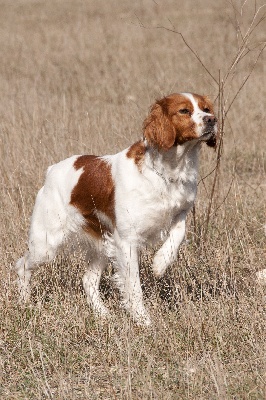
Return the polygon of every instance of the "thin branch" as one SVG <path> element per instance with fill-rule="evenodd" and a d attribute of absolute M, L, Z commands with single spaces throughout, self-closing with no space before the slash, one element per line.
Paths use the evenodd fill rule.
<path fill-rule="evenodd" d="M 244 36 L 243 38 L 243 36 L 240 29 L 240 25 L 238 21 L 237 20 L 238 28 L 241 34 L 242 40 L 243 41 L 239 49 L 231 63 L 231 64 L 225 76 L 224 77 L 224 82 L 226 82 L 232 70 L 239 62 L 243 57 L 242 55 L 248 47 L 248 42 L 251 36 L 254 31 L 261 23 L 266 17 L 266 13 L 262 15 L 255 25 L 254 24 L 255 21 L 260 11 L 265 5 L 263 5 L 255 12 L 251 23 L 248 28 Z"/>
<path fill-rule="evenodd" d="M 225 113 L 225 117 L 226 117 L 233 104 L 241 91 L 253 72 L 255 67 L 257 64 L 260 57 L 266 46 L 266 42 L 265 44 L 261 50 L 260 51 L 257 58 L 252 67 L 252 68 L 247 76 L 243 81 L 241 85 L 235 95 L 231 102 L 227 108 L 226 112 Z"/>
<path fill-rule="evenodd" d="M 209 216 L 209 217 L 207 216 L 205 220 L 200 224 L 198 228 L 200 228 L 206 224 L 209 223 L 210 217 L 214 215 L 222 206 L 225 202 L 230 193 L 235 177 L 236 176 L 233 176 L 228 189 L 226 194 L 221 202 L 213 211 Z M 204 242 L 205 235 L 203 236 L 203 240 Z"/>
<path fill-rule="evenodd" d="M 155 28 L 159 29 L 163 29 L 167 31 L 172 32 L 179 35 L 182 39 L 185 44 L 189 49 L 192 53 L 197 59 L 204 69 L 217 85 L 218 85 L 218 83 L 217 79 L 213 76 L 209 70 L 205 65 L 199 56 L 196 52 L 188 43 L 182 33 L 175 30 L 176 29 L 172 29 L 162 26 L 158 26 Z"/>
<path fill-rule="evenodd" d="M 209 70 L 205 65 L 199 56 L 196 52 L 189 44 L 182 33 L 177 31 L 171 21 L 168 19 L 171 24 L 173 27 L 172 29 L 164 26 L 148 27 L 143 24 L 139 17 L 135 14 L 137 19 L 138 19 L 140 26 L 145 29 L 162 29 L 179 35 L 183 41 L 186 46 L 188 47 L 191 52 L 196 58 L 210 77 L 212 78 L 214 82 L 218 85 L 218 83 L 217 79 L 213 76 Z"/>

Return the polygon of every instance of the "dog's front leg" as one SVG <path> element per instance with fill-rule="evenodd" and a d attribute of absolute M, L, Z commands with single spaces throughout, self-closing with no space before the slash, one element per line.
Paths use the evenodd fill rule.
<path fill-rule="evenodd" d="M 171 228 L 169 235 L 167 239 L 155 255 L 153 263 L 153 270 L 154 274 L 158 277 L 162 276 L 165 272 L 166 268 L 176 260 L 177 255 L 179 247 L 184 238 L 185 234 L 185 230 L 186 212 L 181 212 L 176 218 Z"/>
<path fill-rule="evenodd" d="M 120 237 L 116 231 L 114 234 L 115 256 L 115 260 L 117 271 L 115 277 L 116 283 L 121 292 L 123 305 L 133 318 L 136 323 L 140 325 L 145 325 L 147 326 L 151 324 L 150 318 L 144 306 L 139 274 L 139 258 L 138 249 L 136 245 Z"/>

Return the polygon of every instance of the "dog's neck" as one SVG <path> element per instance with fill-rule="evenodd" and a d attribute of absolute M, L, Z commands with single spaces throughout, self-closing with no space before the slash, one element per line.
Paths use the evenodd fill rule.
<path fill-rule="evenodd" d="M 197 180 L 198 160 L 199 156 L 200 142 L 194 142 L 190 141 L 182 145 L 175 146 L 167 151 L 160 151 L 153 147 L 147 146 L 145 158 L 145 167 L 152 170 L 167 183 L 174 183 L 181 179 L 183 180 L 190 179 Z"/>

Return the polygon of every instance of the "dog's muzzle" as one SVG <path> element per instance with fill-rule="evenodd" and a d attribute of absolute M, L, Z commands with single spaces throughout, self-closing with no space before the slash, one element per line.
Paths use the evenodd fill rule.
<path fill-rule="evenodd" d="M 218 129 L 217 124 L 217 119 L 215 116 L 211 115 L 207 115 L 203 117 L 204 127 L 203 133 L 200 139 L 205 141 L 208 146 L 211 147 L 215 148 L 216 146 L 216 137 Z"/>
<path fill-rule="evenodd" d="M 205 115 L 203 118 L 204 127 L 203 134 L 202 136 L 207 137 L 210 135 L 215 135 L 217 132 L 217 128 L 216 130 L 217 124 L 217 119 L 215 116 L 211 115 Z"/>

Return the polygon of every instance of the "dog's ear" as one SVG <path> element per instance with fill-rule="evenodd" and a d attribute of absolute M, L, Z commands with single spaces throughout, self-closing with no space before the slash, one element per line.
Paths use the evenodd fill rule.
<path fill-rule="evenodd" d="M 216 148 L 217 140 L 216 141 L 216 137 L 217 136 L 213 135 L 206 141 L 206 144 L 210 147 Z"/>
<path fill-rule="evenodd" d="M 176 136 L 175 128 L 172 122 L 168 116 L 167 109 L 167 105 L 165 99 L 156 102 L 151 108 L 150 113 L 144 121 L 143 126 L 143 134 L 146 139 L 151 146 L 155 147 L 159 150 L 167 151 L 173 146 L 175 142 Z"/>

